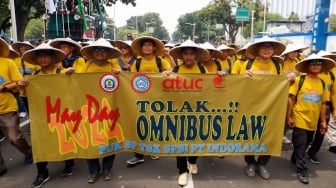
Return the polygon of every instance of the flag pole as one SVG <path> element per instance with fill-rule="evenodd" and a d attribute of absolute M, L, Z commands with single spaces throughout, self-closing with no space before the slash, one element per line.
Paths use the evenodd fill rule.
<path fill-rule="evenodd" d="M 64 10 L 64 7 L 63 2 L 65 1 L 61 0 L 61 8 L 62 12 L 61 10 L 62 18 L 62 25 L 63 33 L 63 37 L 65 37 L 65 32 L 64 19 L 64 12 L 63 14 Z"/>
<path fill-rule="evenodd" d="M 12 31 L 12 37 L 14 42 L 17 42 L 17 34 L 16 19 L 15 6 L 15 2 L 14 0 L 10 0 L 10 5 L 11 15 Z"/>

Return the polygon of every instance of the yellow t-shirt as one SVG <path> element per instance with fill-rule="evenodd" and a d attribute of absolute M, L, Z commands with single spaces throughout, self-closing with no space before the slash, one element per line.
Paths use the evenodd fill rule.
<path fill-rule="evenodd" d="M 119 69 L 121 72 L 121 68 L 120 66 L 117 62 L 112 60 L 113 59 L 109 59 L 107 64 L 100 66 L 93 62 L 93 60 L 89 60 L 84 66 L 82 69 L 83 70 L 77 71 L 81 73 L 90 72 L 112 72 L 112 69 Z"/>
<path fill-rule="evenodd" d="M 16 58 L 14 60 L 18 68 L 19 72 L 23 75 L 25 71 L 25 74 L 30 75 L 31 75 L 36 71 L 40 69 L 40 66 L 31 64 L 27 62 L 24 61 L 23 64 L 24 62 L 24 71 L 23 69 L 22 62 L 22 58 L 20 57 Z"/>
<path fill-rule="evenodd" d="M 82 57 L 78 57 L 74 62 L 72 66 L 74 68 L 75 68 L 76 71 L 82 70 L 86 63 L 85 62 L 84 58 Z"/>
<path fill-rule="evenodd" d="M 55 66 L 53 70 L 52 71 L 44 72 L 42 70 L 38 70 L 34 72 L 34 75 L 45 75 L 54 74 L 58 74 L 65 73 L 65 69 L 60 68 L 56 66 Z"/>
<path fill-rule="evenodd" d="M 14 61 L 10 59 L 6 58 L 0 57 L 0 85 L 5 85 L 10 83 L 15 82 L 22 78 L 22 76 L 18 70 L 18 69 Z M 18 106 L 17 101 L 13 94 L 9 92 L 0 92 L 0 114 L 6 114 L 4 113 L 14 112 L 18 110 Z"/>
<path fill-rule="evenodd" d="M 187 66 L 184 65 L 186 64 L 181 63 L 183 64 L 179 65 L 179 67 L 177 73 L 202 73 L 199 67 L 200 66 L 196 64 L 198 63 L 194 63 L 191 67 Z M 207 72 L 208 74 L 208 72 L 207 68 L 203 66 L 206 74 Z"/>
<path fill-rule="evenodd" d="M 259 75 L 257 74 L 264 75 L 277 75 L 277 69 L 274 63 L 271 59 L 267 62 L 266 63 L 262 62 L 261 63 L 258 59 L 254 59 L 250 69 L 252 72 L 254 74 Z M 246 70 L 246 68 L 248 61 L 246 61 L 243 65 L 241 71 L 242 74 L 245 74 Z M 281 67 L 280 69 L 280 74 L 282 74 Z"/>
<path fill-rule="evenodd" d="M 316 130 L 317 128 L 318 119 L 320 115 L 321 107 L 322 102 L 327 102 L 329 99 L 328 91 L 324 88 L 321 79 L 313 79 L 306 75 L 304 81 L 300 90 L 298 91 L 300 77 L 296 77 L 294 85 L 290 85 L 289 94 L 296 96 L 296 102 L 294 105 L 292 112 L 292 116 L 295 126 L 299 128 L 307 130 L 312 131 Z"/>
<path fill-rule="evenodd" d="M 201 62 L 201 66 L 202 64 L 207 69 L 209 73 L 217 73 L 217 68 L 218 68 L 215 62 L 213 61 L 215 60 L 211 60 L 208 62 Z"/>
<path fill-rule="evenodd" d="M 241 71 L 242 67 L 247 60 L 243 59 L 237 59 L 233 65 L 232 67 L 231 74 L 243 74 L 245 73 L 241 73 Z"/>
<path fill-rule="evenodd" d="M 132 65 L 131 68 L 131 72 L 148 72 L 148 73 L 152 72 L 152 73 L 156 72 L 160 72 L 159 69 L 158 65 L 157 67 L 156 57 L 154 57 L 150 60 L 148 61 L 141 57 L 137 57 L 140 58 L 141 58 L 140 66 L 139 67 L 139 71 L 137 71 L 136 64 L 137 59 Z M 161 63 L 162 71 L 163 71 L 167 70 L 171 68 L 170 63 L 166 60 L 159 57 L 157 57 L 161 59 Z"/>
<path fill-rule="evenodd" d="M 231 66 L 228 61 L 232 62 L 230 63 L 234 62 L 230 59 L 230 60 L 227 59 L 223 60 L 219 59 L 219 61 L 221 65 L 221 71 L 223 71 L 227 74 L 228 74 L 231 72 L 231 68 L 232 64 Z"/>
<path fill-rule="evenodd" d="M 285 75 L 287 75 L 291 73 L 296 73 L 294 74 L 299 75 L 299 73 L 296 69 L 295 66 L 297 62 L 296 60 L 285 60 L 284 62 L 283 60 L 282 66 L 282 70 Z"/>
<path fill-rule="evenodd" d="M 332 81 L 331 76 L 329 72 L 323 72 L 318 75 L 318 76 L 325 84 L 325 86 L 328 92 L 332 91 L 331 90 L 332 85 Z"/>

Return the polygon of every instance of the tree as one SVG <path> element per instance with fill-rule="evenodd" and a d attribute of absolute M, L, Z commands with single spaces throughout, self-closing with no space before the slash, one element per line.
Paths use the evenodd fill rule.
<path fill-rule="evenodd" d="M 25 40 L 36 40 L 42 38 L 42 37 L 44 33 L 44 23 L 42 19 L 40 18 L 38 19 L 31 19 L 27 25 L 25 32 Z"/>
<path fill-rule="evenodd" d="M 139 36 L 143 36 L 147 35 L 148 36 L 150 35 L 159 39 L 165 40 L 169 40 L 169 36 L 168 32 L 166 28 L 162 26 L 163 21 L 161 19 L 158 13 L 150 12 L 152 13 L 147 13 L 141 16 L 133 16 L 126 21 L 126 27 L 120 29 L 130 29 Z M 152 32 L 151 28 L 152 29 L 154 30 Z"/>
<path fill-rule="evenodd" d="M 15 6 L 16 18 L 17 28 L 18 40 L 22 41 L 24 40 L 24 36 L 25 30 L 30 19 L 39 18 L 46 12 L 45 7 L 45 0 L 15 0 Z M 0 17 L 1 24 L 5 27 L 0 29 L 8 30 L 8 24 L 1 23 L 5 20 L 9 20 L 10 16 L 10 11 L 9 13 L 8 6 L 9 0 L 0 0 L 0 11 L 1 19 Z M 131 4 L 136 7 L 136 0 L 102 0 L 101 3 L 102 3 L 107 6 L 111 6 L 117 2 L 118 1 L 119 1 L 125 4 Z M 93 1 L 96 6 L 101 1 Z M 103 12 L 105 12 L 104 9 Z"/>
<path fill-rule="evenodd" d="M 328 20 L 329 24 L 329 32 L 335 32 L 336 30 L 336 15 L 335 14 L 331 14 Z"/>

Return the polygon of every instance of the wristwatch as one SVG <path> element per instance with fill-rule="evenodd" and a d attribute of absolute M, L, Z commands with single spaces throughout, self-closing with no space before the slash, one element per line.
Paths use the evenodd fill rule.
<path fill-rule="evenodd" d="M 9 89 L 5 86 L 3 86 L 3 89 L 2 87 L 1 92 L 7 92 L 8 90 Z"/>

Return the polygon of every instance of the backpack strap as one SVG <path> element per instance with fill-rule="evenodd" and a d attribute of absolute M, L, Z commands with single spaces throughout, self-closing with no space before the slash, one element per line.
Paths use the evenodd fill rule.
<path fill-rule="evenodd" d="M 281 69 L 279 61 L 273 57 L 271 57 L 272 60 L 276 68 L 277 74 L 280 75 Z"/>
<path fill-rule="evenodd" d="M 172 72 L 177 73 L 179 69 L 180 65 L 178 65 L 174 67 L 172 71 Z"/>
<path fill-rule="evenodd" d="M 274 64 L 276 68 L 277 74 L 280 75 L 281 69 L 279 62 L 274 58 L 272 56 L 271 60 L 272 58 L 272 61 Z M 249 59 L 246 66 L 246 70 L 252 69 L 251 68 L 254 61 L 254 59 Z"/>
<path fill-rule="evenodd" d="M 204 66 L 199 63 L 197 63 L 198 67 L 199 67 L 200 71 L 202 74 L 206 73 Z"/>
<path fill-rule="evenodd" d="M 217 71 L 221 71 L 222 70 L 221 65 L 218 59 L 214 59 L 215 65 L 216 63 Z"/>
<path fill-rule="evenodd" d="M 137 72 L 139 72 L 141 60 L 143 60 L 141 58 L 137 58 L 135 61 L 137 62 L 135 62 L 136 64 L 136 68 Z"/>
<path fill-rule="evenodd" d="M 160 73 L 161 71 L 162 73 L 162 63 L 161 58 L 160 58 L 156 56 L 156 63 Z"/>
<path fill-rule="evenodd" d="M 160 58 L 158 57 L 156 57 L 156 63 L 160 73 L 161 71 L 162 73 L 162 62 Z M 138 73 L 140 69 L 140 63 L 141 65 L 142 58 L 138 58 L 135 60 L 136 62 L 135 61 L 136 65 L 136 69 Z"/>
<path fill-rule="evenodd" d="M 335 76 L 333 72 L 331 71 L 328 72 L 329 74 L 332 82 L 333 84 L 335 80 Z"/>
<path fill-rule="evenodd" d="M 299 92 L 303 85 L 306 75 L 301 75 L 299 80 L 297 94 L 296 95 L 296 99 L 297 97 Z M 325 88 L 325 82 L 321 79 L 319 78 L 322 84 L 323 88 L 324 91 Z"/>
<path fill-rule="evenodd" d="M 205 68 L 204 66 L 199 63 L 197 63 L 197 65 L 199 69 L 202 74 L 206 73 Z M 178 72 L 180 65 L 178 65 L 174 67 L 172 71 L 175 73 L 179 73 Z"/>

